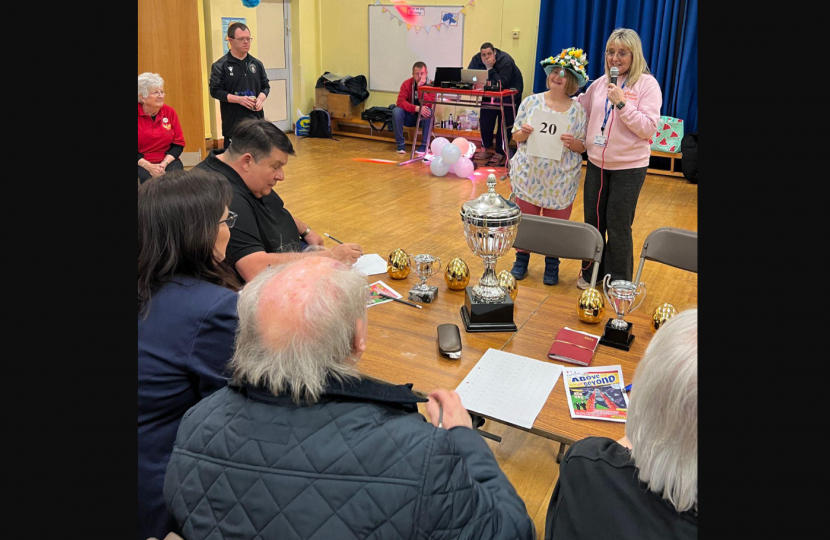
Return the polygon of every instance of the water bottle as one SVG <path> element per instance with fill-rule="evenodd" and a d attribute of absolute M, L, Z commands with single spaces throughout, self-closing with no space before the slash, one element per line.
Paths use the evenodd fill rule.
<path fill-rule="evenodd" d="M 448 119 L 448 128 L 450 129 L 454 129 L 454 124 L 453 117 L 452 113 L 450 113 Z"/>

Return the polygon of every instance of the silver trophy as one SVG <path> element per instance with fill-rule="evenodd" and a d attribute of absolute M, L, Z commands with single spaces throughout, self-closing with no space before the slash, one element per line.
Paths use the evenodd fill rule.
<path fill-rule="evenodd" d="M 609 320 L 600 343 L 628 351 L 635 337 L 632 333 L 633 323 L 627 323 L 623 318 L 638 308 L 644 300 L 646 292 L 646 287 L 644 282 L 637 284 L 624 280 L 611 280 L 611 275 L 607 274 L 603 280 L 603 290 L 608 303 L 616 314 L 617 318 Z M 640 301 L 635 302 L 638 295 Z"/>
<path fill-rule="evenodd" d="M 516 326 L 513 321 L 513 301 L 500 285 L 495 269 L 497 259 L 507 253 L 512 247 L 521 218 L 521 210 L 514 201 L 513 195 L 507 200 L 495 193 L 496 178 L 494 174 L 490 174 L 487 179 L 488 192 L 473 200 L 464 203 L 460 212 L 463 224 L 465 239 L 469 248 L 484 261 L 485 270 L 477 285 L 466 289 L 467 296 L 465 304 L 461 309 L 462 319 L 468 332 L 483 331 L 516 331 Z"/>
<path fill-rule="evenodd" d="M 422 281 L 409 291 L 409 299 L 413 301 L 419 301 L 429 303 L 435 300 L 438 290 L 438 286 L 431 286 L 426 284 L 427 279 L 441 270 L 441 262 L 440 258 L 427 254 L 417 254 L 419 255 L 409 256 L 410 262 L 410 266 Z"/>

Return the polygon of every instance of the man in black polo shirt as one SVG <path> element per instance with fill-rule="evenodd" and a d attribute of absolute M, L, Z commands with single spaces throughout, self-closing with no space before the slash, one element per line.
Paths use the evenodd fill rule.
<path fill-rule="evenodd" d="M 264 118 L 263 103 L 271 90 L 263 63 L 248 53 L 253 38 L 248 27 L 239 21 L 228 26 L 227 37 L 229 44 L 229 52 L 213 64 L 209 81 L 210 95 L 220 101 L 220 110 L 225 149 L 229 147 L 233 131 L 237 123 L 247 118 Z"/>
<path fill-rule="evenodd" d="M 223 151 L 210 155 L 195 167 L 220 173 L 230 181 L 235 194 L 228 209 L 237 215 L 226 252 L 226 256 L 243 280 L 249 281 L 268 266 L 282 264 L 306 256 L 324 256 L 333 258 L 351 266 L 362 254 L 362 247 L 353 243 L 338 245 L 332 249 L 300 253 L 304 245 L 323 246 L 323 239 L 302 221 L 292 216 L 277 193 L 272 189 L 277 182 L 284 180 L 284 168 L 289 154 L 294 155 L 292 143 L 281 130 L 265 119 L 241 121 L 233 134 L 233 146 Z"/>

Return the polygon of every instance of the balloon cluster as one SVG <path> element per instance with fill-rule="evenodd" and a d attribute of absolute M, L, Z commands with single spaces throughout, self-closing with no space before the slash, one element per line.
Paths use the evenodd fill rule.
<path fill-rule="evenodd" d="M 462 137 L 456 138 L 450 143 L 445 137 L 437 137 L 432 142 L 430 148 L 432 153 L 435 157 L 430 165 L 431 172 L 436 176 L 442 177 L 451 172 L 459 177 L 466 178 L 472 175 L 475 167 L 470 158 L 475 150 L 475 145 Z"/>

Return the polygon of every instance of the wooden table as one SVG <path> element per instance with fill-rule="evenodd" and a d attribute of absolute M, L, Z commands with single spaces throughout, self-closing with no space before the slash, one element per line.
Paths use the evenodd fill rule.
<path fill-rule="evenodd" d="M 598 335 L 602 334 L 604 323 L 589 326 L 578 319 L 573 299 L 521 286 L 515 304 L 514 320 L 519 329 L 515 332 L 469 333 L 464 331 L 459 312 L 464 302 L 464 291 L 451 291 L 444 285 L 441 272 L 427 281 L 440 287 L 435 303 L 423 305 L 421 310 L 393 302 L 369 308 L 368 347 L 357 366 L 366 377 L 394 384 L 413 383 L 414 390 L 424 395 L 438 388 L 455 390 L 489 347 L 548 362 L 547 353 L 559 329 L 565 326 Z M 570 418 L 561 375 L 531 430 L 512 426 L 569 445 L 588 436 L 604 436 L 616 440 L 624 436 L 624 423 Z M 635 312 L 625 318 L 634 324 L 634 340 L 631 350 L 627 352 L 600 345 L 595 353 L 592 366 L 621 365 L 626 384 L 632 382 L 637 363 L 643 355 L 652 335 L 647 313 Z M 439 353 L 437 343 L 437 324 L 452 323 L 460 327 L 463 348 L 461 358 L 454 361 Z M 381 279 L 406 298 L 408 291 L 419 281 L 413 272 L 404 280 L 393 280 L 387 275 L 368 276 L 370 283 Z M 473 276 L 470 284 L 476 284 L 479 276 Z M 572 364 L 559 363 L 566 368 Z"/>

